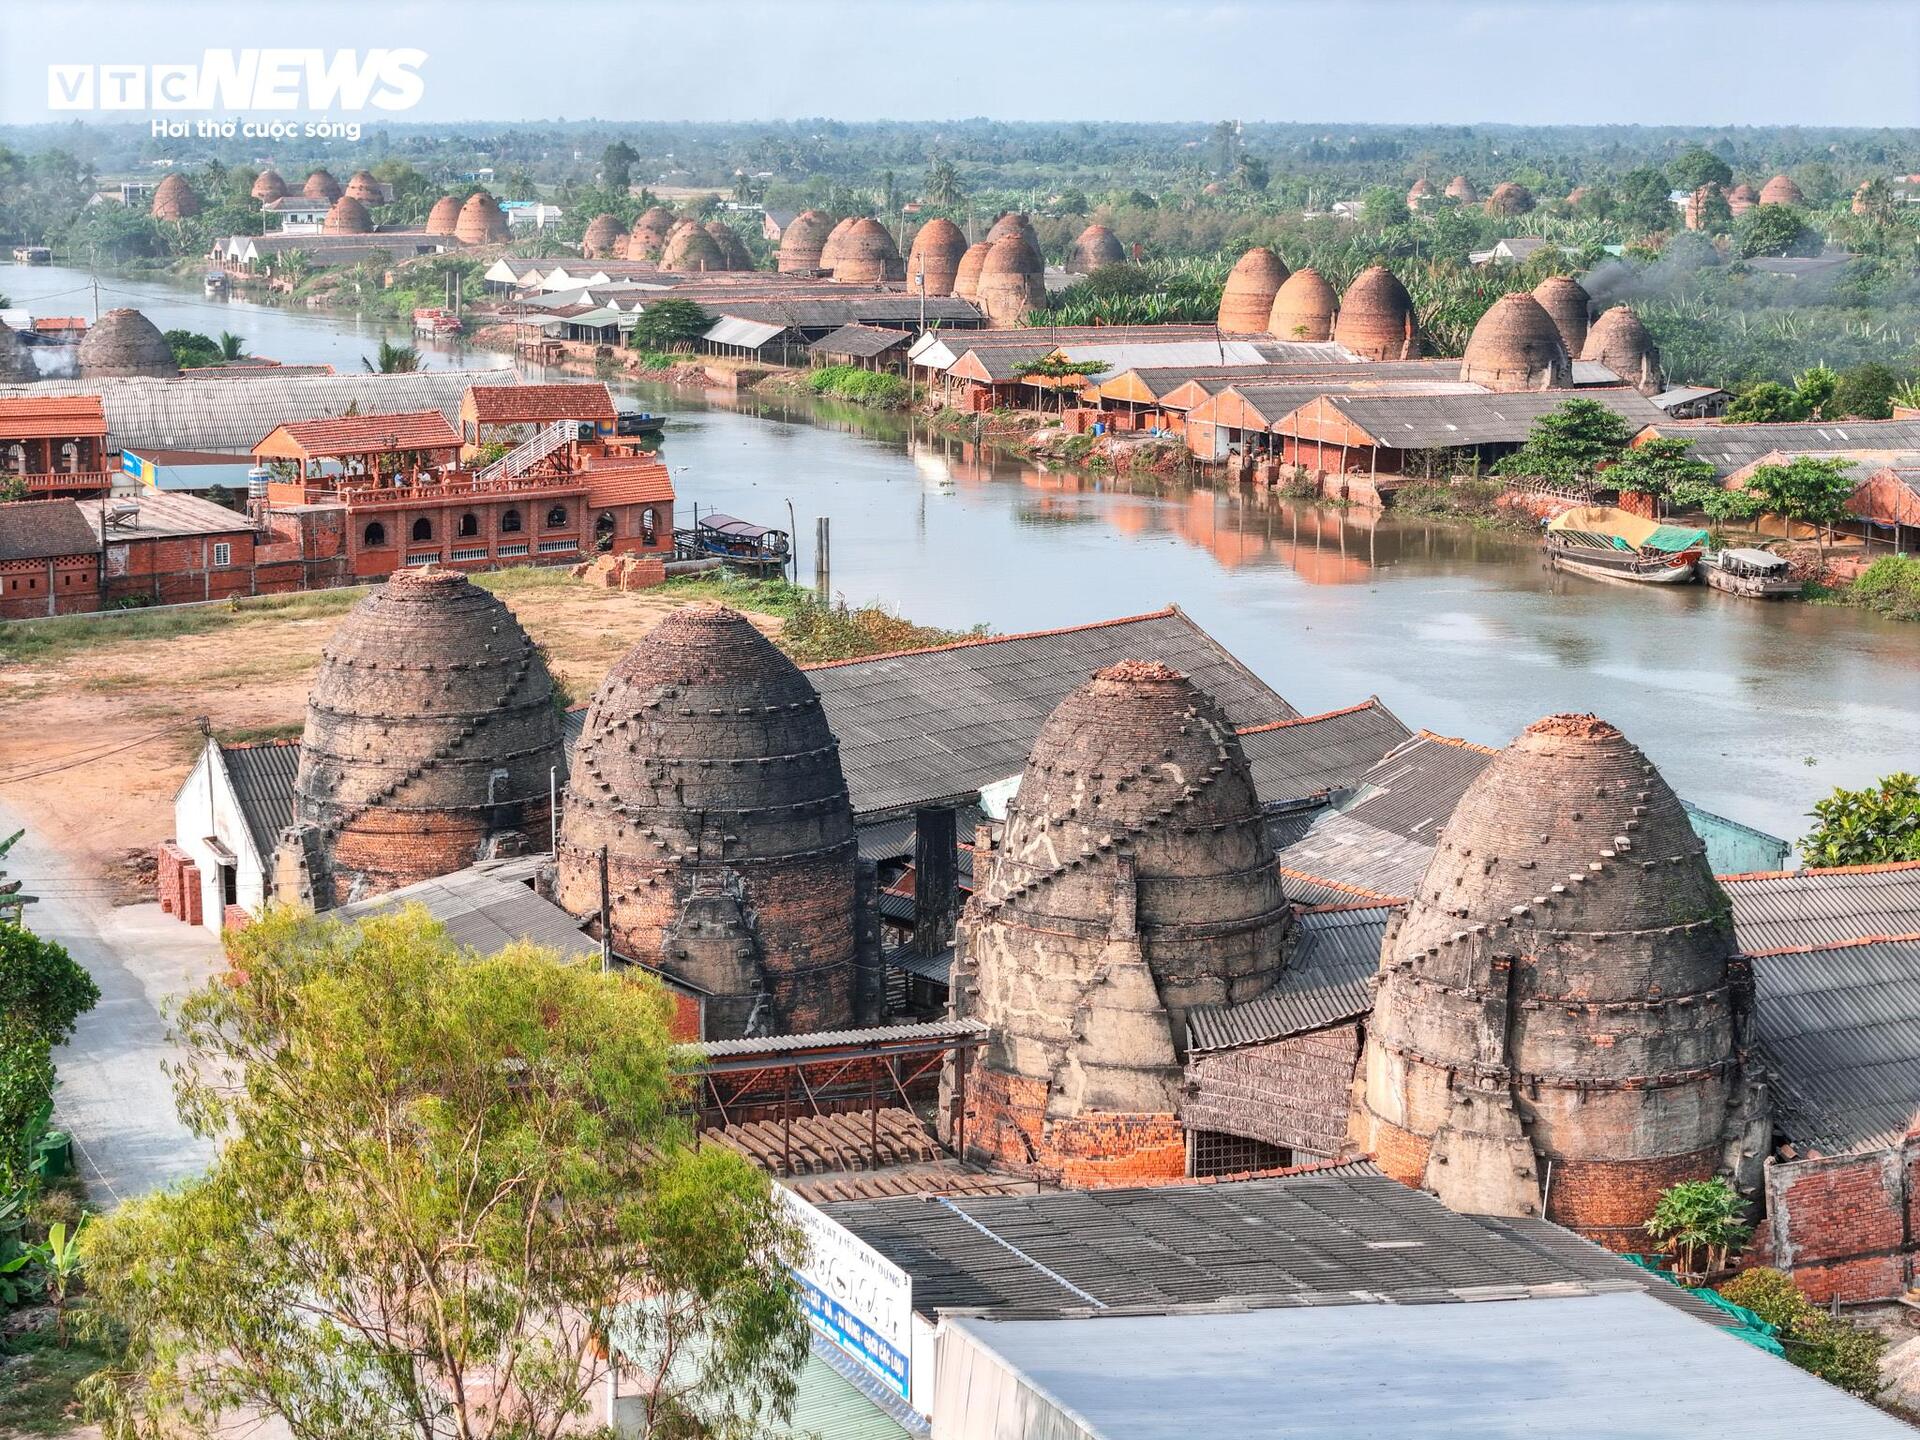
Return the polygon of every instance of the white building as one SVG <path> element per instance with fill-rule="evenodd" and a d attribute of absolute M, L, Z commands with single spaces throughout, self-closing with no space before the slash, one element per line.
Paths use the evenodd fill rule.
<path fill-rule="evenodd" d="M 510 229 L 543 229 L 560 221 L 564 215 L 560 207 L 536 202 L 506 202 L 502 207 L 506 214 Z"/>
<path fill-rule="evenodd" d="M 174 841 L 198 870 L 201 924 L 218 934 L 229 905 L 257 916 L 272 892 L 273 855 L 279 833 L 292 822 L 294 786 L 300 756 L 297 741 L 223 745 L 210 738 L 176 795 Z"/>

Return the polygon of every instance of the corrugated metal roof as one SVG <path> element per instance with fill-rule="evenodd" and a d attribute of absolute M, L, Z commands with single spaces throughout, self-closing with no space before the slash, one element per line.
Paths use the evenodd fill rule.
<path fill-rule="evenodd" d="M 940 1341 L 938 1401 L 945 1440 L 1017 1434 L 1032 1440 L 1182 1440 L 1273 1431 L 1292 1440 L 1340 1440 L 1391 1435 L 1396 1440 L 1517 1440 L 1521 1437 L 1585 1440 L 1722 1435 L 1736 1428 L 1744 1440 L 1891 1440 L 1912 1435 L 1905 1423 L 1756 1347 L 1674 1312 L 1652 1292 L 1638 1290 L 1540 1296 L 1513 1303 L 1445 1307 L 1346 1304 L 1307 1313 L 1295 1308 L 1063 1320 L 955 1318 Z"/>
<path fill-rule="evenodd" d="M 1383 934 L 1392 906 L 1372 906 L 1359 909 L 1309 912 L 1297 916 L 1295 949 L 1275 985 L 1266 993 L 1241 1005 L 1200 1007 L 1188 1012 L 1189 1053 L 1200 1054 L 1261 1044 L 1343 1023 L 1370 1012 L 1373 1001 L 1368 979 L 1378 970 Z"/>
<path fill-rule="evenodd" d="M 908 1430 L 871 1395 L 818 1354 L 822 1342 L 815 1338 L 815 1349 L 799 1372 L 791 1415 L 784 1421 L 770 1420 L 762 1434 L 775 1440 L 906 1440 L 917 1432 Z"/>
<path fill-rule="evenodd" d="M 1298 801 L 1353 786 L 1381 756 L 1409 738 L 1408 728 L 1375 697 L 1361 704 L 1315 716 L 1301 717 L 1241 731 L 1240 738 L 1261 801 L 1268 805 Z"/>
<path fill-rule="evenodd" d="M 757 349 L 783 334 L 789 328 L 785 324 L 757 321 L 729 315 L 722 316 L 702 337 L 710 343 L 732 345 L 750 349 Z"/>
<path fill-rule="evenodd" d="M 1612 1285 L 1678 1290 L 1597 1247 L 1560 1244 L 1558 1226 L 1531 1232 L 1507 1222 L 1454 1214 L 1429 1195 L 1398 1184 L 1363 1161 L 1266 1178 L 1203 1185 L 849 1203 L 825 1207 L 828 1214 L 910 1274 L 916 1309 L 925 1316 L 942 1309 L 1058 1311 L 1219 1303 L 1300 1304 L 1367 1298 L 1409 1305 L 1465 1298 L 1499 1287 Z"/>
<path fill-rule="evenodd" d="M 913 338 L 909 332 L 899 329 L 873 326 L 851 321 L 811 345 L 810 349 L 820 354 L 870 358 L 908 344 Z"/>
<path fill-rule="evenodd" d="M 1488 748 L 1422 731 L 1389 753 L 1361 776 L 1354 798 L 1340 807 L 1347 815 L 1373 828 L 1429 844 L 1458 804 L 1462 794 L 1496 753 Z"/>
<path fill-rule="evenodd" d="M 280 832 L 294 821 L 295 790 L 300 751 L 298 741 L 288 740 L 220 747 L 221 758 L 235 799 L 262 863 L 270 866 Z"/>
<path fill-rule="evenodd" d="M 1796 1142 L 1831 1153 L 1878 1148 L 1897 1142 L 1920 1123 L 1920 939 L 1906 937 L 1755 956 L 1755 1031 L 1774 1086 L 1776 1123 Z"/>
<path fill-rule="evenodd" d="M 1752 952 L 1834 944 L 1873 936 L 1920 933 L 1920 862 L 1896 865 L 1796 871 L 1784 874 L 1722 877 L 1732 905 L 1737 932 L 1743 949 Z"/>
<path fill-rule="evenodd" d="M 1410 897 L 1414 892 L 1432 856 L 1431 846 L 1375 827 L 1335 810 L 1318 815 L 1306 835 L 1277 854 L 1282 868 L 1325 879 L 1382 897 Z M 1284 879 L 1290 897 L 1298 899 L 1292 878 Z"/>
<path fill-rule="evenodd" d="M 1575 395 L 1567 391 L 1534 391 L 1481 395 L 1411 395 L 1333 394 L 1327 400 L 1358 428 L 1386 448 L 1413 449 L 1525 442 L 1535 420 L 1575 398 L 1598 402 L 1638 428 L 1668 422 L 1668 415 L 1634 390 L 1594 387 Z M 1293 433 L 1293 426 L 1281 425 L 1282 433 Z"/>
<path fill-rule="evenodd" d="M 907 945 L 897 947 L 886 955 L 886 964 L 890 967 L 943 986 L 950 984 L 951 967 L 956 947 L 950 944 L 933 955 L 920 954 Z"/>
<path fill-rule="evenodd" d="M 1775 451 L 1788 455 L 1813 454 L 1854 450 L 1920 450 L 1920 420 L 1813 422 L 1769 424 L 1725 424 L 1717 422 L 1674 422 L 1663 414 L 1653 433 L 1692 441 L 1691 457 L 1712 464 L 1721 479 Z"/>
<path fill-rule="evenodd" d="M 748 1056 L 775 1055 L 878 1044 L 899 1044 L 912 1042 L 983 1039 L 990 1033 L 981 1021 L 970 1019 L 950 1019 L 854 1030 L 809 1032 L 801 1035 L 754 1037 L 704 1042 L 697 1046 L 680 1047 L 691 1057 L 715 1060 Z"/>
<path fill-rule="evenodd" d="M 598 957 L 600 945 L 583 933 L 576 918 L 534 891 L 529 882 L 544 857 L 526 857 L 509 860 L 482 862 L 442 877 L 407 886 L 376 898 L 341 907 L 336 913 L 344 919 L 355 920 L 395 911 L 413 902 L 423 905 L 456 942 L 487 955 L 520 940 L 558 950 L 563 956 Z"/>
<path fill-rule="evenodd" d="M 457 423 L 461 399 L 467 387 L 519 383 L 512 368 L 485 370 L 440 370 L 391 375 L 277 375 L 267 368 L 242 378 L 183 378 L 123 377 L 43 381 L 30 386 L 0 387 L 0 396 L 55 394 L 99 394 L 106 412 L 109 442 L 115 449 L 178 449 L 242 455 L 278 424 L 340 416 L 352 405 L 365 415 L 436 408 L 449 423 Z"/>
<path fill-rule="evenodd" d="M 1068 629 L 1000 637 L 905 653 L 808 667 L 806 673 L 820 694 L 837 741 L 856 816 L 876 818 L 915 805 L 959 796 L 1023 770 L 1037 731 L 1056 704 L 1095 671 L 1124 659 L 1160 660 L 1182 671 L 1213 696 L 1237 727 L 1294 717 L 1295 710 L 1182 613 L 1173 608 L 1152 614 Z"/>

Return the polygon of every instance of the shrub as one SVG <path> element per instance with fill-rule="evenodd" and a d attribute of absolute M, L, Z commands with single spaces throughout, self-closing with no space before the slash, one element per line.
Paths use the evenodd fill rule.
<path fill-rule="evenodd" d="M 883 408 L 896 408 L 905 404 L 908 397 L 908 383 L 897 375 L 842 365 L 817 368 L 809 373 L 808 384 L 814 393 Z"/>
<path fill-rule="evenodd" d="M 1904 555 L 1892 555 L 1875 560 L 1843 595 L 1844 603 L 1872 610 L 1889 618 L 1904 620 L 1920 619 L 1920 559 Z"/>
<path fill-rule="evenodd" d="M 1755 1267 L 1717 1288 L 1721 1297 L 1751 1310 L 1775 1328 L 1789 1359 L 1803 1369 L 1863 1399 L 1873 1400 L 1884 1387 L 1879 1362 L 1889 1343 L 1885 1336 L 1867 1327 L 1836 1319 L 1814 1305 L 1786 1273 L 1766 1267 Z"/>
<path fill-rule="evenodd" d="M 1752 1311 L 1778 1330 L 1787 1331 L 1802 1317 L 1814 1312 L 1814 1307 L 1789 1276 L 1780 1270 L 1762 1266 L 1749 1269 L 1718 1287 L 1718 1293 L 1728 1300 Z"/>

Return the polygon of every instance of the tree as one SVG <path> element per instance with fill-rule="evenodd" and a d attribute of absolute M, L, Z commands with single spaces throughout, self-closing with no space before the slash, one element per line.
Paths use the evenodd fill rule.
<path fill-rule="evenodd" d="M 1709 487 L 1717 489 L 1714 468 L 1711 463 L 1692 457 L 1692 440 L 1681 437 L 1656 437 L 1629 448 L 1604 473 L 1607 481 L 1624 493 L 1641 494 L 1678 503 L 1695 502 Z"/>
<path fill-rule="evenodd" d="M 630 187 L 632 166 L 640 157 L 638 152 L 624 140 L 617 140 L 604 148 L 601 164 L 601 184 L 617 194 L 624 195 Z"/>
<path fill-rule="evenodd" d="M 701 338 L 713 325 L 713 320 L 701 306 L 692 301 L 667 299 L 648 303 L 637 318 L 630 337 L 632 348 L 654 351 L 674 350 L 690 346 Z"/>
<path fill-rule="evenodd" d="M 1263 193 L 1269 185 L 1271 176 L 1270 168 L 1265 161 L 1243 151 L 1237 159 L 1233 180 L 1239 189 L 1251 193 Z"/>
<path fill-rule="evenodd" d="M 1107 362 L 1094 360 L 1075 361 L 1056 353 L 1018 364 L 1013 369 L 1018 378 L 1045 381 L 1058 395 L 1063 409 L 1068 391 L 1079 387 L 1073 382 L 1081 382 L 1105 373 L 1110 367 Z"/>
<path fill-rule="evenodd" d="M 1741 1198 L 1724 1179 L 1717 1177 L 1708 1180 L 1681 1182 L 1663 1191 L 1644 1229 L 1674 1258 L 1675 1275 L 1684 1283 L 1698 1283 L 1706 1274 L 1725 1268 L 1729 1253 L 1743 1247 L 1753 1230 L 1740 1219 Z"/>
<path fill-rule="evenodd" d="M 1663 171 L 1650 167 L 1642 167 L 1626 172 L 1614 186 L 1615 214 L 1629 233 L 1647 234 L 1670 229 L 1676 224 L 1677 213 L 1669 195 L 1673 187 Z"/>
<path fill-rule="evenodd" d="M 1903 771 L 1882 778 L 1873 785 L 1855 791 L 1840 787 L 1814 805 L 1811 816 L 1817 824 L 1799 843 L 1804 863 L 1822 867 L 1920 860 L 1920 780 Z"/>
<path fill-rule="evenodd" d="M 217 365 L 221 358 L 220 348 L 217 342 L 206 335 L 181 329 L 164 331 L 164 337 L 170 346 L 176 364 L 183 369 Z"/>
<path fill-rule="evenodd" d="M 1612 410 L 1594 400 L 1576 398 L 1537 418 L 1523 447 L 1499 461 L 1494 470 L 1500 475 L 1523 476 L 1563 482 L 1590 477 L 1602 465 L 1620 459 L 1634 433 L 1634 428 Z"/>
<path fill-rule="evenodd" d="M 237 361 L 246 357 L 246 343 L 243 337 L 231 332 L 222 331 L 218 338 L 217 343 L 222 360 L 229 362 Z"/>
<path fill-rule="evenodd" d="M 0 1192 L 28 1182 L 34 1146 L 39 1141 L 51 1103 L 54 1078 L 52 1050 L 70 1037 L 79 1017 L 97 1003 L 100 992 L 89 974 L 62 947 L 11 921 L 0 922 Z"/>
<path fill-rule="evenodd" d="M 1363 197 L 1361 222 L 1370 230 L 1381 230 L 1407 222 L 1409 213 L 1403 193 L 1386 186 L 1377 186 L 1368 190 Z"/>
<path fill-rule="evenodd" d="M 1743 215 L 1735 227 L 1734 242 L 1739 255 L 1745 258 L 1819 254 L 1824 243 L 1823 236 L 1809 225 L 1800 210 L 1786 205 L 1766 205 L 1753 207 Z"/>
<path fill-rule="evenodd" d="M 1886 1387 L 1878 1362 L 1890 1342 L 1871 1328 L 1836 1319 L 1812 1303 L 1787 1274 L 1769 1267 L 1757 1266 L 1745 1270 L 1718 1288 L 1721 1297 L 1753 1312 L 1773 1328 L 1790 1362 L 1861 1398 L 1872 1400 Z"/>
<path fill-rule="evenodd" d="M 1807 418 L 1831 418 L 1834 413 L 1829 408 L 1840 380 L 1839 374 L 1824 364 L 1817 364 L 1796 377 L 1793 389 Z"/>
<path fill-rule="evenodd" d="M 1826 533 L 1849 514 L 1849 503 L 1857 485 L 1848 473 L 1845 460 L 1798 456 L 1786 463 L 1757 467 L 1750 476 L 1747 486 L 1763 498 L 1770 512 L 1787 521 L 1796 521 L 1816 527 L 1822 566 Z"/>
<path fill-rule="evenodd" d="M 924 199 L 931 205 L 942 208 L 954 208 L 960 204 L 965 194 L 957 169 L 950 160 L 940 156 L 929 163 L 923 183 Z"/>
<path fill-rule="evenodd" d="M 643 1435 L 747 1437 L 787 1411 L 807 1345 L 804 1314 L 789 1272 L 802 1244 L 763 1174 L 724 1147 L 700 1145 L 680 1112 L 686 1095 L 672 1068 L 665 992 L 640 972 L 611 973 L 520 943 L 487 958 L 459 948 L 422 908 L 351 925 L 290 911 L 273 911 L 232 941 L 238 974 L 187 997 L 177 1015 L 179 1110 L 198 1134 L 224 1140 L 211 1171 L 184 1186 L 130 1200 L 90 1228 L 83 1244 L 94 1320 L 125 1331 L 125 1357 L 87 1382 L 86 1403 L 117 1440 L 206 1432 L 216 1413 L 240 1409 L 281 1416 L 298 1440 L 551 1440 L 607 1376 L 606 1347 L 618 1335 L 622 1368 L 647 1396 Z"/>
<path fill-rule="evenodd" d="M 1666 173 L 1673 187 L 1691 192 L 1710 182 L 1727 188 L 1732 182 L 1732 169 L 1725 160 L 1710 151 L 1696 146 L 1681 153 L 1668 164 Z"/>
<path fill-rule="evenodd" d="M 1895 394 L 1901 387 L 1901 377 L 1888 366 L 1875 362 L 1868 362 L 1850 368 L 1838 377 L 1829 406 L 1824 412 L 1827 418 L 1887 419 L 1891 417 Z"/>
<path fill-rule="evenodd" d="M 397 373 L 416 373 L 420 368 L 421 354 L 414 346 L 396 345 L 384 339 L 380 343 L 376 358 L 362 357 L 363 367 L 370 373 L 392 374 Z"/>
<path fill-rule="evenodd" d="M 1797 391 L 1775 381 L 1759 381 L 1745 388 L 1729 402 L 1725 417 L 1729 423 L 1778 423 L 1805 420 L 1810 413 L 1806 398 Z"/>

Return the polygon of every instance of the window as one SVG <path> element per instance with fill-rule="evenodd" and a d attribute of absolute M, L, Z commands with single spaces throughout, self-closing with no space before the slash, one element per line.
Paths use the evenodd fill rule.
<path fill-rule="evenodd" d="M 427 542 L 433 540 L 433 527 L 430 519 L 423 517 L 414 522 L 411 532 L 411 539 L 415 542 Z"/>
<path fill-rule="evenodd" d="M 656 510 L 650 506 L 642 511 L 641 522 L 641 532 L 644 545 L 651 547 L 656 543 L 657 525 Z"/>
<path fill-rule="evenodd" d="M 502 534 L 519 533 L 522 528 L 522 518 L 519 510 L 510 508 L 501 514 L 500 529 Z"/>
<path fill-rule="evenodd" d="M 611 550 L 616 534 L 616 516 L 609 510 L 600 514 L 595 523 L 595 549 L 602 552 Z"/>
<path fill-rule="evenodd" d="M 460 518 L 458 526 L 458 536 L 463 537 L 474 537 L 479 535 L 480 531 L 478 516 L 472 512 L 465 512 Z"/>
<path fill-rule="evenodd" d="M 1190 1133 L 1190 1178 L 1218 1177 L 1286 1167 L 1295 1163 L 1290 1148 L 1216 1131 L 1195 1130 Z"/>
<path fill-rule="evenodd" d="M 227 542 L 216 542 L 212 548 L 212 564 L 216 567 L 226 567 L 232 563 L 231 544 Z"/>
<path fill-rule="evenodd" d="M 363 544 L 368 547 L 384 547 L 387 543 L 387 534 L 383 524 L 377 521 L 367 524 L 363 533 Z"/>
<path fill-rule="evenodd" d="M 562 505 L 555 505 L 548 512 L 545 521 L 547 528 L 560 528 L 566 526 L 568 522 L 568 513 L 566 507 Z"/>

